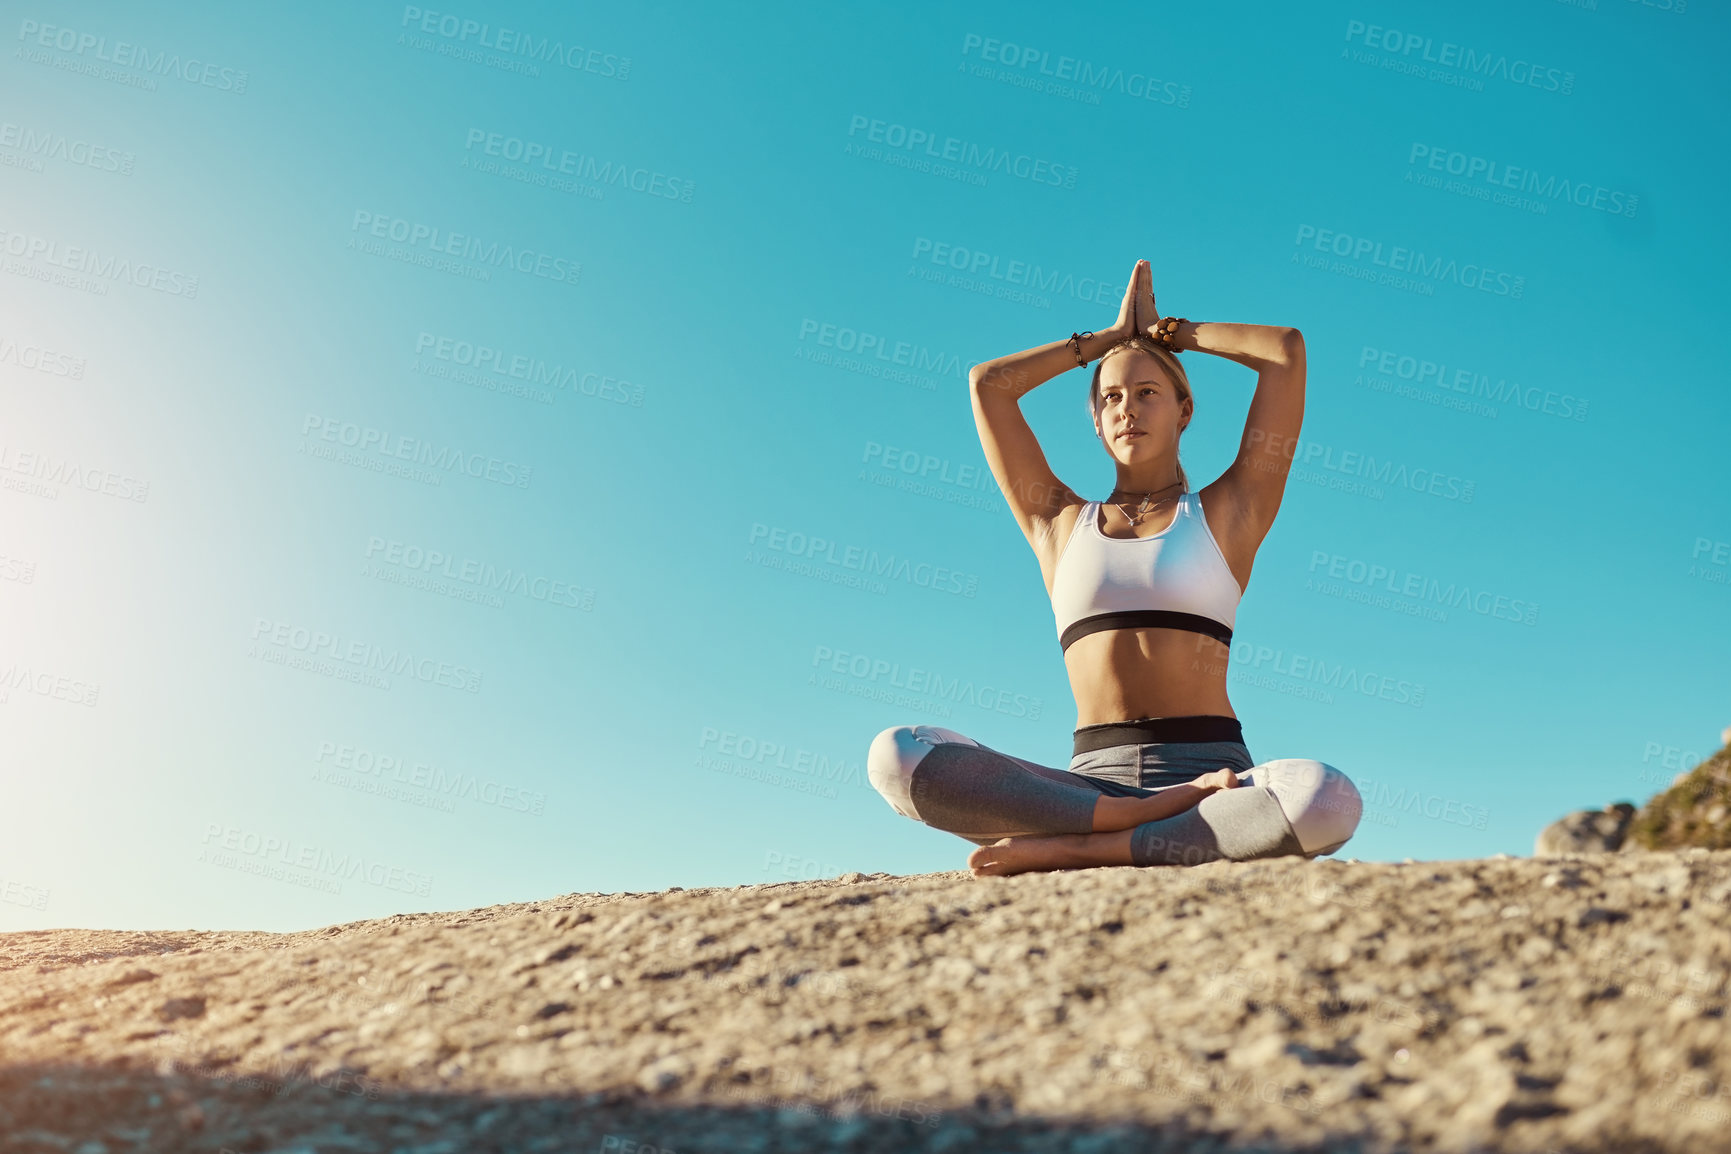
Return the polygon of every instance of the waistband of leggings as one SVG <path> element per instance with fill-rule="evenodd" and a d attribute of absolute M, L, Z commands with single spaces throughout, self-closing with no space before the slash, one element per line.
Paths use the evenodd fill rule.
<path fill-rule="evenodd" d="M 1073 755 L 1118 745 L 1176 742 L 1243 742 L 1242 728 L 1238 718 L 1218 715 L 1189 715 L 1185 716 L 1134 719 L 1122 722 L 1100 723 L 1077 728 L 1074 732 Z"/>

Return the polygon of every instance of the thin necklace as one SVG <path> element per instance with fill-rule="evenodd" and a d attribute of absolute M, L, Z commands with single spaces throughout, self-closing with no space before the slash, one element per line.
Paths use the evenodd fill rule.
<path fill-rule="evenodd" d="M 1165 503 L 1170 498 L 1163 498 L 1159 501 L 1151 503 L 1150 499 L 1154 493 L 1159 493 L 1171 488 L 1175 485 L 1181 485 L 1183 481 L 1176 481 L 1169 485 L 1156 490 L 1141 493 L 1142 501 L 1137 513 L 1133 516 L 1119 502 L 1112 502 L 1121 512 L 1132 527 L 1138 525 L 1140 521 L 1154 509 Z M 1113 493 L 1124 492 L 1136 495 L 1130 491 L 1114 489 Z"/>

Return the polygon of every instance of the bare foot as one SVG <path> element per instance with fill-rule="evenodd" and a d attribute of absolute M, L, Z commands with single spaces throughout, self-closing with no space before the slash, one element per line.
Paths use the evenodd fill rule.
<path fill-rule="evenodd" d="M 1042 837 L 1010 837 L 976 849 L 967 857 L 970 870 L 975 877 L 1008 876 L 1025 872 L 1038 872 L 1109 865 L 1130 865 L 1130 830 L 1100 833 L 1059 835 Z"/>

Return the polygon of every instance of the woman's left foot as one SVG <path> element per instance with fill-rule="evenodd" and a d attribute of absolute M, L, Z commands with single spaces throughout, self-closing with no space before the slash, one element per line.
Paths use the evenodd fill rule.
<path fill-rule="evenodd" d="M 975 877 L 1006 876 L 1027 872 L 1038 872 L 1128 863 L 1128 859 L 1119 861 L 1111 843 L 1117 841 L 1108 834 L 1072 834 L 1040 837 L 1029 836 L 1004 838 L 993 844 L 976 849 L 967 857 L 970 870 Z"/>

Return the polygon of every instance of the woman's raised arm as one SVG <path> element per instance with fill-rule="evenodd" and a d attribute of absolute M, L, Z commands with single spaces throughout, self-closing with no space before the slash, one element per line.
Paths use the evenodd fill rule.
<path fill-rule="evenodd" d="M 1252 553 L 1267 533 L 1279 508 L 1303 419 L 1306 364 L 1303 336 L 1296 328 L 1220 322 L 1186 322 L 1178 326 L 1172 337 L 1173 347 L 1224 357 L 1256 370 L 1258 377 L 1235 461 L 1209 488 L 1222 492 L 1234 514 L 1235 534 L 1245 540 Z"/>
<path fill-rule="evenodd" d="M 986 361 L 973 366 L 969 374 L 970 396 L 982 447 L 995 480 L 1020 528 L 1035 547 L 1055 515 L 1076 494 L 1053 474 L 1033 432 L 1019 408 L 1020 397 L 1068 369 L 1077 367 L 1075 345 L 1069 338 Z M 1136 293 L 1142 262 L 1138 262 L 1128 285 L 1117 321 L 1107 329 L 1079 339 L 1082 357 L 1091 361 L 1136 331 Z"/>

